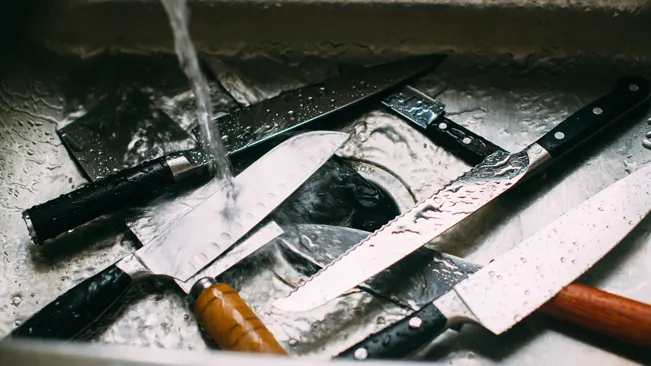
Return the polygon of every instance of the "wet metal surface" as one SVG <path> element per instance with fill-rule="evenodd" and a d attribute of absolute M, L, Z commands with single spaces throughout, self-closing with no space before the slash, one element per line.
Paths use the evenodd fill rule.
<path fill-rule="evenodd" d="M 155 103 L 187 129 L 192 127 L 188 88 L 174 57 L 102 56 L 83 61 L 46 54 L 17 54 L 3 65 L 0 74 L 0 150 L 0 182 L 5 193 L 0 198 L 1 247 L 0 334 L 6 334 L 19 322 L 69 288 L 138 247 L 122 225 L 96 225 L 78 230 L 67 238 L 66 250 L 55 254 L 53 248 L 38 251 L 30 245 L 20 211 L 84 184 L 84 180 L 55 133 L 55 128 L 90 109 L 100 97 L 122 85 L 134 85 L 149 90 Z M 485 58 L 456 56 L 448 58 L 439 69 L 414 83 L 415 87 L 446 104 L 446 116 L 512 152 L 521 150 L 580 107 L 611 89 L 618 76 L 635 73 L 651 77 L 651 68 L 615 60 Z M 641 145 L 648 128 L 646 112 L 590 146 L 577 151 L 577 158 L 559 165 L 512 191 L 509 197 L 495 201 L 449 235 L 444 250 L 484 265 L 595 193 L 651 160 L 651 153 Z M 285 264 L 268 251 L 222 276 L 248 301 L 291 354 L 327 357 L 348 347 L 369 333 L 405 315 L 405 310 L 387 301 L 356 291 L 304 317 L 269 313 L 270 300 L 285 295 L 291 288 L 274 274 L 274 269 Z M 634 355 L 629 348 L 533 316 L 497 338 L 478 326 L 463 326 L 459 332 L 449 330 L 427 350 L 425 358 L 439 365 L 523 365 L 584 363 L 629 364 L 623 357 Z M 339 128 L 354 135 L 338 155 L 363 161 L 382 162 L 382 167 L 396 176 L 416 199 L 423 199 L 466 170 L 468 165 L 421 137 L 418 132 L 379 106 Z M 202 337 L 180 291 L 167 281 L 148 281 L 127 297 L 128 306 L 103 323 L 105 327 L 90 339 L 97 342 L 200 351 L 210 345 Z M 646 220 L 618 247 L 579 281 L 644 302 L 651 302 L 651 273 L 648 266 L 651 257 L 650 220 Z M 212 96 L 217 110 L 228 110 L 235 105 L 232 98 L 211 80 Z M 333 67 L 327 60 L 324 67 Z"/>

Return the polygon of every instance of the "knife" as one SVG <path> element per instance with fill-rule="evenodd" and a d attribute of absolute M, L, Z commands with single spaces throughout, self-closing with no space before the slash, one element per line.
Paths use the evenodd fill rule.
<path fill-rule="evenodd" d="M 234 178 L 234 195 L 224 183 L 208 185 L 215 192 L 208 192 L 210 197 L 197 204 L 195 200 L 204 198 L 205 192 L 201 192 L 197 199 L 191 194 L 174 204 L 184 209 L 174 211 L 174 215 L 161 214 L 155 220 L 145 217 L 130 225 L 143 247 L 81 283 L 56 299 L 24 322 L 10 334 L 14 337 L 25 337 L 70 339 L 77 335 L 99 317 L 135 282 L 153 275 L 164 275 L 174 278 L 177 283 L 196 280 L 194 276 L 256 226 L 335 153 L 337 149 L 348 139 L 349 135 L 337 132 L 314 131 L 294 136 L 274 148 Z M 263 228 L 249 235 L 274 236 L 273 228 Z M 192 283 L 180 286 L 187 292 Z M 158 210 L 169 212 L 159 205 Z M 230 251 L 237 253 L 237 247 Z M 149 230 L 136 230 L 143 227 Z M 282 173 L 277 173 L 282 166 Z"/>
<path fill-rule="evenodd" d="M 410 86 L 405 87 L 387 96 L 382 100 L 382 104 L 407 120 L 427 137 L 437 144 L 451 150 L 464 159 L 477 164 L 490 155 L 503 149 L 444 116 L 445 105 L 414 88 Z"/>
<path fill-rule="evenodd" d="M 647 347 L 651 346 L 651 313 L 646 306 L 643 313 L 630 312 L 634 319 L 617 318 L 620 313 L 617 308 L 631 305 L 610 300 L 605 302 L 587 297 L 577 297 L 574 304 L 562 304 L 563 298 L 576 296 L 576 285 L 563 289 L 597 262 L 630 233 L 651 211 L 651 192 L 648 183 L 651 178 L 651 164 L 647 164 L 637 171 L 598 193 L 518 245 L 508 252 L 459 283 L 452 289 L 406 318 L 341 353 L 338 358 L 352 359 L 401 358 L 406 357 L 450 327 L 464 322 L 475 322 L 497 335 L 503 333 L 563 290 L 548 306 L 557 311 L 564 306 L 575 311 L 571 317 L 579 316 L 587 324 L 592 321 L 610 326 L 633 326 L 633 329 L 614 329 L 615 333 L 628 335 Z M 598 319 L 605 315 L 608 319 Z"/>
<path fill-rule="evenodd" d="M 289 91 L 245 109 L 216 119 L 222 134 L 233 137 L 225 145 L 229 155 L 257 145 L 273 137 L 350 106 L 386 90 L 442 62 L 444 56 L 415 58 L 358 69 L 354 74 L 345 74 L 320 83 Z M 190 177 L 207 177 L 206 160 L 202 151 L 194 149 L 163 156 L 88 184 L 74 191 L 23 211 L 23 218 L 34 243 L 39 244 L 103 215 L 146 202 L 156 196 L 162 188 L 173 186 Z M 98 140 L 97 133 L 83 123 L 74 122 L 58 131 L 66 145 L 74 152 L 84 146 L 78 140 Z"/>
<path fill-rule="evenodd" d="M 551 300 L 542 306 L 539 310 L 557 319 L 572 323 L 611 338 L 646 347 L 651 347 L 651 306 L 594 288 L 578 284 L 570 284 L 564 288 Z M 460 258 L 424 247 L 415 252 L 357 287 L 374 295 L 391 301 L 403 307 L 418 310 L 454 288 L 454 286 L 479 270 L 480 266 L 467 262 Z M 284 234 L 274 240 L 283 256 L 304 276 L 309 276 L 327 265 L 333 258 L 342 253 L 369 234 L 365 231 L 344 227 L 324 225 L 303 224 L 297 226 L 295 231 L 286 230 Z M 396 330 L 389 327 L 355 346 L 364 348 L 363 343 L 385 338 Z M 287 276 L 280 275 L 286 282 L 294 285 L 298 283 Z M 419 339 L 408 341 L 417 343 Z M 307 244 L 305 238 L 311 238 Z"/>
<path fill-rule="evenodd" d="M 519 152 L 511 154 L 500 150 L 490 155 L 479 164 L 426 199 L 361 241 L 295 290 L 287 297 L 276 301 L 275 306 L 285 311 L 303 311 L 315 308 L 333 299 L 378 273 L 434 239 L 511 188 L 520 181 L 542 170 L 550 161 L 563 155 L 645 101 L 650 93 L 648 81 L 640 77 L 624 77 L 618 81 L 613 91 L 579 110 L 528 147 Z M 394 245 L 398 240 L 401 245 Z"/>

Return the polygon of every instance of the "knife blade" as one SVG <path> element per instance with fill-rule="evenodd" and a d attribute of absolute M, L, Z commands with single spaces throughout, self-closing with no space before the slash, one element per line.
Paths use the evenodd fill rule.
<path fill-rule="evenodd" d="M 649 94 L 649 82 L 641 77 L 625 77 L 618 80 L 613 91 L 579 110 L 528 147 L 519 152 L 510 154 L 501 150 L 497 151 L 466 173 L 448 184 L 430 197 L 420 202 L 413 207 L 361 241 L 286 297 L 276 301 L 275 306 L 284 311 L 306 311 L 317 307 L 333 299 L 378 273 L 434 239 L 502 194 L 519 182 L 540 171 L 553 160 L 565 154 L 645 101 Z"/>
<path fill-rule="evenodd" d="M 234 179 L 236 194 L 229 198 L 223 184 L 209 198 L 197 205 L 191 200 L 180 203 L 191 207 L 183 217 L 174 217 L 171 225 L 143 243 L 143 247 L 90 278 L 82 282 L 56 299 L 24 322 L 11 333 L 12 337 L 27 337 L 69 339 L 78 334 L 99 317 L 135 282 L 155 274 L 168 276 L 184 282 L 216 258 L 251 229 L 304 182 L 307 178 L 330 158 L 349 136 L 345 133 L 316 131 L 295 136 L 282 143 L 262 157 Z M 229 221 L 221 217 L 225 199 L 230 199 L 234 208 L 240 209 L 229 212 Z M 281 166 L 287 170 L 287 174 L 279 174 L 277 169 Z M 166 258 L 160 253 L 166 253 L 176 258 Z M 215 222 L 206 221 L 207 216 L 213 218 Z"/>
<path fill-rule="evenodd" d="M 538 310 L 559 320 L 571 323 L 611 338 L 646 347 L 651 346 L 651 306 L 594 288 L 578 284 L 571 284 L 562 289 L 555 297 Z M 418 310 L 454 288 L 454 286 L 479 270 L 481 266 L 466 261 L 460 258 L 424 247 L 357 287 L 378 297 L 390 300 L 403 307 Z M 295 230 L 289 229 L 275 240 L 284 258 L 288 258 L 289 263 L 304 276 L 310 276 L 369 234 L 365 231 L 337 226 L 304 224 L 296 226 Z M 365 344 L 391 337 L 400 326 L 398 322 L 374 334 L 351 348 L 364 348 Z M 275 272 L 288 283 L 296 286 L 300 282 L 293 276 Z M 421 339 L 404 341 L 417 344 Z M 411 333 L 405 333 L 403 337 L 410 337 Z M 407 315 L 405 322 L 412 317 Z"/>
<path fill-rule="evenodd" d="M 402 358 L 412 353 L 450 327 L 463 322 L 476 322 L 498 336 L 507 330 L 544 304 L 591 267 L 629 234 L 651 211 L 651 191 L 647 183 L 651 177 L 651 164 L 647 164 L 635 172 L 598 193 L 466 279 L 455 285 L 453 289 L 389 328 L 344 351 L 339 357 L 351 359 Z M 644 336 L 648 347 L 651 341 L 647 332 Z M 644 322 L 649 330 L 648 317 Z"/>
<path fill-rule="evenodd" d="M 225 148 L 229 155 L 257 145 L 273 137 L 360 102 L 386 90 L 442 62 L 445 56 L 428 56 L 408 59 L 359 69 L 354 73 L 341 75 L 316 84 L 289 91 L 242 110 L 220 117 L 215 120 L 226 139 Z M 207 160 L 201 150 L 193 149 L 162 156 L 90 183 L 76 190 L 25 210 L 22 215 L 33 242 L 39 244 L 103 215 L 149 200 L 159 194 L 154 188 L 173 186 L 189 178 L 198 179 L 209 175 L 206 165 Z M 90 125 L 91 116 L 85 116 L 58 131 L 62 140 L 88 173 L 97 174 L 85 164 L 93 150 L 82 146 L 102 144 L 103 139 L 100 131 L 95 131 Z M 155 123 L 175 124 L 163 112 L 146 109 L 138 113 L 139 118 L 151 118 L 155 115 L 162 120 Z M 174 139 L 183 142 L 191 139 L 186 132 L 177 128 L 172 134 Z M 101 145 L 98 149 L 107 151 L 116 163 L 122 159 L 123 151 L 115 152 Z M 107 118 L 106 112 L 101 111 L 99 119 Z M 99 178 L 95 174 L 91 179 Z"/>

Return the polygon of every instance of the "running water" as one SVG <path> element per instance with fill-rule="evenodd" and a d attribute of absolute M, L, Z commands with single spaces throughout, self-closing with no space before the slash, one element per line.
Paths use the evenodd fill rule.
<path fill-rule="evenodd" d="M 180 64 L 190 83 L 194 94 L 197 111 L 197 118 L 200 130 L 202 146 L 207 157 L 210 169 L 216 177 L 230 181 L 232 177 L 231 167 L 222 142 L 218 127 L 212 120 L 212 111 L 209 88 L 206 80 L 200 69 L 196 51 L 190 37 L 188 30 L 188 9 L 185 0 L 161 0 L 168 15 L 174 36 L 175 48 Z"/>

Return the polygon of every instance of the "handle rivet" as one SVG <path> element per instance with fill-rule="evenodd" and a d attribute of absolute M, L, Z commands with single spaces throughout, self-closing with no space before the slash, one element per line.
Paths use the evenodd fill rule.
<path fill-rule="evenodd" d="M 470 144 L 472 142 L 471 138 L 467 137 L 466 137 L 461 141 L 465 144 Z"/>
<path fill-rule="evenodd" d="M 636 84 L 630 84 L 629 86 L 629 90 L 635 92 L 639 90 L 639 86 Z"/>
<path fill-rule="evenodd" d="M 368 356 L 368 351 L 364 348 L 358 348 L 354 353 L 354 355 L 355 359 L 359 360 L 363 360 L 367 358 Z"/>
<path fill-rule="evenodd" d="M 438 127 L 442 130 L 444 130 L 449 126 L 445 123 L 443 122 L 438 125 Z"/>
<path fill-rule="evenodd" d="M 554 134 L 554 138 L 558 139 L 556 140 L 561 140 L 565 138 L 565 134 L 563 132 L 559 131 Z"/>
<path fill-rule="evenodd" d="M 410 328 L 415 328 L 413 329 L 419 328 L 421 327 L 423 322 L 421 318 L 417 317 L 414 317 L 410 319 L 408 324 Z"/>
<path fill-rule="evenodd" d="M 599 115 L 603 113 L 603 111 L 601 108 L 597 107 L 594 107 L 596 108 L 593 108 L 592 112 L 594 113 L 592 114 Z"/>

